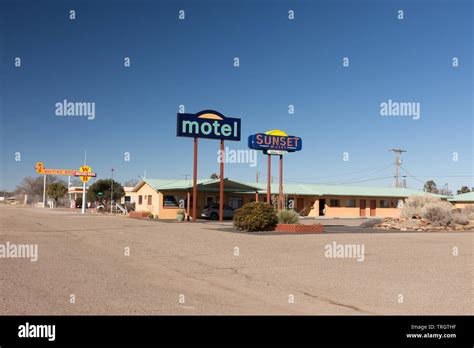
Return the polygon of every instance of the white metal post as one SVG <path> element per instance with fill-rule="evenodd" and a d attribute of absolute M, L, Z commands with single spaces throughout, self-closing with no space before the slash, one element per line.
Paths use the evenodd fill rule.
<path fill-rule="evenodd" d="M 43 193 L 43 208 L 45 208 L 46 194 L 46 174 L 44 174 L 44 178 Z"/>
<path fill-rule="evenodd" d="M 86 182 L 83 182 L 83 189 L 82 206 L 81 213 L 84 214 L 85 214 L 86 196 Z M 87 150 L 85 150 L 84 162 L 84 166 L 87 165 Z"/>
<path fill-rule="evenodd" d="M 83 189 L 82 206 L 82 212 L 80 213 L 85 214 L 86 197 L 86 184 L 87 183 L 83 182 Z"/>

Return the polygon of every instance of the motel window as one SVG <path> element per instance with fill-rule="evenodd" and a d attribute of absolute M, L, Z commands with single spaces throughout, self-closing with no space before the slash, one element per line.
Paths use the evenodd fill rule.
<path fill-rule="evenodd" d="M 215 201 L 215 200 L 214 196 L 206 196 L 206 206 L 209 205 L 213 204 Z"/>
<path fill-rule="evenodd" d="M 164 207 L 179 207 L 178 201 L 174 195 L 165 195 L 163 201 Z"/>
<path fill-rule="evenodd" d="M 346 207 L 356 207 L 356 200 L 352 199 L 348 199 L 347 201 L 346 199 L 345 205 L 346 203 Z"/>
<path fill-rule="evenodd" d="M 148 198 L 148 205 L 152 205 L 152 195 L 149 195 Z"/>
<path fill-rule="evenodd" d="M 380 200 L 380 208 L 389 208 L 390 206 L 390 201 L 388 200 Z"/>
<path fill-rule="evenodd" d="M 340 200 L 338 199 L 331 199 L 330 202 L 330 206 L 333 207 L 338 207 L 342 206 L 340 204 Z"/>
<path fill-rule="evenodd" d="M 138 198 L 138 204 L 141 205 L 142 203 L 142 199 L 143 199 L 142 195 L 139 195 Z"/>
<path fill-rule="evenodd" d="M 229 199 L 229 204 L 233 209 L 237 209 L 241 207 L 243 204 L 242 198 L 233 198 L 233 197 Z"/>
<path fill-rule="evenodd" d="M 125 196 L 124 201 L 125 202 L 131 202 L 131 196 Z"/>

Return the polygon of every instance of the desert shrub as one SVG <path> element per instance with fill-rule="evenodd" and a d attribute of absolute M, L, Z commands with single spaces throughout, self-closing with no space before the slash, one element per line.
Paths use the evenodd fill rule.
<path fill-rule="evenodd" d="M 381 223 L 382 223 L 383 220 L 381 219 L 370 219 L 368 220 L 363 222 L 360 226 L 360 227 L 367 228 L 372 228 L 376 226 Z"/>
<path fill-rule="evenodd" d="M 278 223 L 283 224 L 297 224 L 299 221 L 299 214 L 292 210 L 283 210 L 277 213 L 278 220 Z"/>
<path fill-rule="evenodd" d="M 429 221 L 432 225 L 437 226 L 445 226 L 449 224 L 452 220 L 452 205 L 447 202 L 442 202 L 440 201 L 435 203 L 428 203 L 424 205 L 421 209 L 420 216 L 425 219 Z"/>
<path fill-rule="evenodd" d="M 463 213 L 467 216 L 469 220 L 474 220 L 474 205 L 466 205 L 462 210 Z"/>
<path fill-rule="evenodd" d="M 423 207 L 427 204 L 432 203 L 438 203 L 443 202 L 439 198 L 428 196 L 412 196 L 407 198 L 404 202 L 403 206 L 401 209 L 401 216 L 407 218 L 411 218 L 415 216 L 421 216 L 421 211 Z"/>
<path fill-rule="evenodd" d="M 234 220 L 234 226 L 240 229 L 250 231 L 259 231 L 270 230 L 274 229 L 278 222 L 277 216 L 272 206 L 268 204 L 259 202 L 252 202 L 244 205 L 240 208 L 235 211 Z"/>
<path fill-rule="evenodd" d="M 456 212 L 452 213 L 452 221 L 457 224 L 462 225 L 466 225 L 468 224 L 470 219 L 468 214 L 464 212 Z"/>

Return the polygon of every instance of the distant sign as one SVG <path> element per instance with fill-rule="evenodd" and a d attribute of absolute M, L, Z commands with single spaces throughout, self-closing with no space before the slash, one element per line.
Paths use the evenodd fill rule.
<path fill-rule="evenodd" d="M 44 171 L 45 170 L 43 162 L 37 162 L 35 168 L 38 174 L 45 174 Z"/>
<path fill-rule="evenodd" d="M 248 137 L 248 147 L 252 149 L 258 150 L 262 150 L 266 153 L 271 154 L 283 154 L 287 152 L 291 152 L 300 151 L 302 148 L 302 138 L 294 136 L 288 135 L 284 132 L 280 130 L 274 130 L 264 133 L 259 133 L 252 135 Z"/>
<path fill-rule="evenodd" d="M 43 162 L 37 162 L 35 168 L 38 174 L 45 175 L 54 175 L 75 176 L 79 176 L 96 177 L 96 173 L 92 173 L 89 169 L 88 173 L 87 171 L 78 170 L 58 169 L 45 168 Z"/>
<path fill-rule="evenodd" d="M 195 114 L 178 113 L 177 118 L 177 136 L 182 137 L 205 138 L 236 141 L 240 141 L 241 137 L 241 120 L 236 118 L 229 118 L 218 112 L 213 110 L 205 110 Z"/>
<path fill-rule="evenodd" d="M 91 173 L 91 169 L 89 166 L 85 165 L 84 165 L 80 167 L 80 173 L 78 173 L 80 177 L 81 181 L 85 183 L 89 181 L 92 175 L 89 176 L 89 173 Z"/>

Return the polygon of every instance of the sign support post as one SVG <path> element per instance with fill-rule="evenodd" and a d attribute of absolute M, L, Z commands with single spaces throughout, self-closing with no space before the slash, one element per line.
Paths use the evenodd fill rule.
<path fill-rule="evenodd" d="M 225 140 L 221 139 L 220 144 L 221 155 L 220 168 L 220 180 L 219 211 L 219 222 L 223 222 L 223 215 L 224 195 L 224 141 Z"/>
<path fill-rule="evenodd" d="M 82 203 L 81 214 L 85 214 L 86 197 L 86 183 L 84 180 L 83 185 L 83 192 Z"/>
<path fill-rule="evenodd" d="M 267 177 L 267 203 L 270 204 L 271 204 L 270 198 L 271 194 L 271 186 L 270 182 L 271 178 L 271 156 L 272 155 L 268 154 L 268 158 L 267 162 L 268 164 Z"/>
<path fill-rule="evenodd" d="M 43 208 L 45 208 L 46 194 L 46 174 L 44 174 L 43 192 Z"/>
<path fill-rule="evenodd" d="M 192 207 L 192 223 L 196 222 L 196 215 L 197 195 L 197 171 L 198 151 L 198 139 L 196 136 L 194 139 L 194 154 L 193 175 L 193 195 L 192 202 L 193 200 Z"/>
<path fill-rule="evenodd" d="M 283 155 L 279 155 L 280 159 L 279 164 L 280 162 L 279 171 L 280 171 L 279 176 L 279 196 L 278 201 L 279 199 L 278 205 L 278 209 L 281 211 L 283 208 L 283 178 L 282 180 L 283 174 Z"/>
<path fill-rule="evenodd" d="M 187 204 L 186 209 L 187 217 L 187 221 L 189 221 L 190 209 L 190 192 L 188 189 L 187 196 Z"/>

